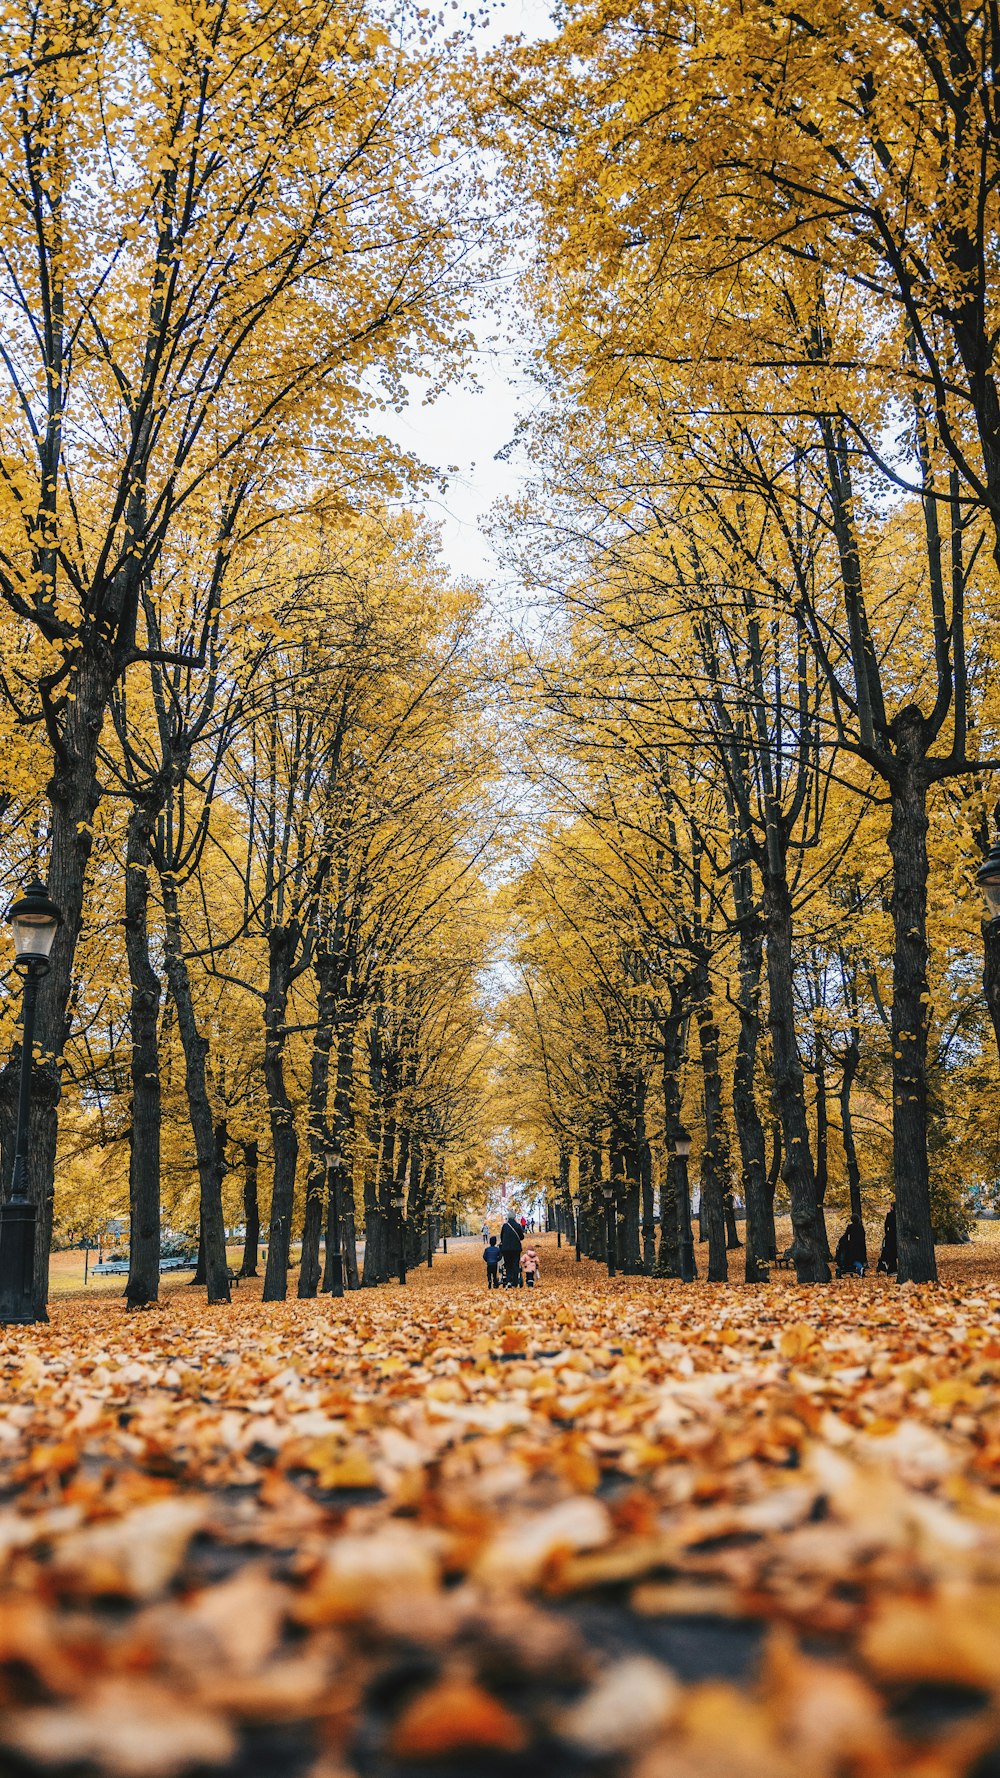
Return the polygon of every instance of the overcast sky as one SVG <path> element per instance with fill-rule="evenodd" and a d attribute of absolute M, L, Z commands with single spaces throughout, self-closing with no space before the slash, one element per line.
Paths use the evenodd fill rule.
<path fill-rule="evenodd" d="M 495 457 L 512 438 L 518 418 L 528 413 L 537 396 L 518 373 L 516 345 L 503 339 L 497 326 L 483 317 L 474 327 L 477 341 L 474 369 L 479 388 L 460 387 L 447 391 L 432 404 L 425 404 L 420 386 L 412 384 L 410 406 L 400 415 L 382 414 L 379 425 L 392 438 L 438 470 L 456 465 L 444 496 L 432 494 L 426 502 L 429 515 L 440 524 L 444 556 L 455 575 L 486 581 L 498 593 L 502 571 L 484 530 L 489 510 L 498 498 L 518 492 L 523 469 L 515 453 L 510 463 L 498 462 Z M 480 34 L 484 48 L 510 34 L 535 39 L 551 30 L 551 15 L 544 0 L 500 0 L 490 30 Z"/>

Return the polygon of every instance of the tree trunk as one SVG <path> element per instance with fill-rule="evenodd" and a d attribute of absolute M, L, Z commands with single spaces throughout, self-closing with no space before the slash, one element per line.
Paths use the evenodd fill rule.
<path fill-rule="evenodd" d="M 737 1009 L 739 1020 L 733 1082 L 733 1111 L 740 1151 L 743 1189 L 746 1211 L 745 1282 L 760 1282 L 767 1279 L 766 1261 L 777 1257 L 772 1198 L 767 1192 L 765 1139 L 756 1097 L 756 1067 L 760 1028 L 760 983 L 763 964 L 763 925 L 752 907 L 741 920 Z"/>
<path fill-rule="evenodd" d="M 34 1051 L 45 1060 L 33 1066 L 27 1177 L 28 1194 L 37 1207 L 34 1267 L 34 1306 L 37 1319 L 48 1321 L 47 1307 L 60 1091 L 58 1059 L 62 1056 L 70 1029 L 75 953 L 82 925 L 86 878 L 93 845 L 93 822 L 103 791 L 96 772 L 102 730 L 117 669 L 101 643 L 94 642 L 63 689 L 67 694 L 60 750 L 47 790 L 51 813 L 47 890 L 63 915 L 51 952 L 49 972 L 38 985 Z M 14 1153 L 9 1135 L 15 1122 L 21 1059 L 18 1041 L 0 1073 L 0 1104 L 3 1114 L 6 1153 Z"/>
<path fill-rule="evenodd" d="M 635 1105 L 636 1109 L 635 1136 L 642 1229 L 642 1268 L 646 1275 L 653 1276 L 656 1264 L 656 1232 L 655 1205 L 652 1174 L 652 1157 L 646 1129 L 646 1109 L 647 1080 L 638 1068 L 635 1073 Z"/>
<path fill-rule="evenodd" d="M 863 1216 L 860 1183 L 860 1172 L 854 1135 L 851 1102 L 853 1083 L 860 1064 L 860 1043 L 852 1037 L 844 1056 L 843 1070 L 839 1095 L 842 1136 L 848 1182 L 851 1215 Z"/>
<path fill-rule="evenodd" d="M 892 1031 L 893 1069 L 893 1149 L 898 1241 L 898 1282 L 924 1282 L 937 1280 L 930 1201 L 927 1131 L 928 946 L 926 933 L 927 861 L 926 780 L 920 758 L 920 713 L 905 709 L 896 720 L 899 760 L 904 761 L 890 785 L 891 807 L 889 846 L 893 861 L 892 909 L 894 928 Z"/>
<path fill-rule="evenodd" d="M 829 1121 L 826 1071 L 821 1038 L 817 1035 L 817 1049 L 815 1075 L 816 1155 L 815 1175 L 817 1210 L 819 1225 L 822 1235 L 824 1256 L 829 1262 L 830 1250 L 825 1217 L 825 1206 L 829 1177 Z"/>
<path fill-rule="evenodd" d="M 262 1301 L 284 1301 L 286 1297 L 298 1148 L 293 1109 L 284 1075 L 285 1024 L 294 956 L 299 945 L 300 931 L 296 921 L 272 929 L 268 936 L 269 964 L 268 985 L 265 1003 L 265 1036 L 264 1075 L 268 1098 L 273 1154 L 273 1181 L 267 1257 Z"/>
<path fill-rule="evenodd" d="M 299 1299 L 315 1298 L 321 1279 L 320 1242 L 324 1219 L 324 1201 L 327 1185 L 327 1146 L 336 1147 L 330 1141 L 327 1118 L 331 1062 L 337 1004 L 338 969 L 336 956 L 324 949 L 317 958 L 314 971 L 317 985 L 317 1020 L 312 1045 L 308 1107 L 308 1167 L 300 1265 L 297 1292 Z"/>
<path fill-rule="evenodd" d="M 176 883 L 166 872 L 161 878 L 165 926 L 165 963 L 169 989 L 175 1006 L 185 1063 L 186 1088 L 200 1178 L 200 1222 L 204 1250 L 209 1303 L 229 1302 L 230 1290 L 222 1200 L 222 1175 L 206 1076 L 207 1041 L 199 1032 L 195 1015 L 187 962 L 184 955 Z"/>
<path fill-rule="evenodd" d="M 661 1214 L 658 1276 L 681 1277 L 681 1241 L 689 1230 L 681 1228 L 681 1218 L 685 1213 L 685 1196 L 682 1189 L 686 1176 L 687 1161 L 673 1154 L 672 1147 L 682 1127 L 680 1078 L 687 1018 L 679 991 L 671 991 L 671 1012 L 661 1020 L 660 1031 L 663 1049 L 662 1086 L 664 1120 L 665 1162 L 664 1184 L 661 1188 Z M 689 1220 L 689 1205 L 686 1211 Z"/>
<path fill-rule="evenodd" d="M 161 1148 L 161 1091 L 158 1042 L 161 983 L 150 961 L 148 925 L 150 842 L 156 817 L 154 809 L 136 805 L 129 816 L 126 847 L 125 936 L 131 989 L 130 1014 L 132 1103 L 129 1185 L 130 1233 L 129 1274 L 124 1297 L 130 1310 L 146 1306 L 158 1301 L 161 1248 L 160 1154 Z"/>
<path fill-rule="evenodd" d="M 697 961 L 692 986 L 696 1009 L 704 1084 L 706 1139 L 702 1163 L 701 1206 L 705 1233 L 709 1246 L 708 1281 L 728 1282 L 728 1260 L 726 1247 L 724 1197 L 729 1185 L 730 1167 L 729 1149 L 723 1116 L 722 1082 L 719 1061 L 719 1033 L 712 1006 L 707 956 Z"/>
<path fill-rule="evenodd" d="M 339 1028 L 337 1043 L 337 1070 L 334 1097 L 334 1113 L 331 1135 L 333 1149 L 338 1158 L 334 1165 L 336 1176 L 336 1191 L 332 1180 L 328 1198 L 323 1291 L 330 1292 L 333 1283 L 332 1256 L 336 1249 L 334 1217 L 339 1201 L 341 1246 L 346 1281 L 353 1289 L 358 1286 L 354 1221 L 353 1170 L 351 1158 L 353 1151 L 353 1077 L 355 1032 L 353 1023 L 345 1020 Z M 345 1238 L 350 1229 L 350 1253 Z"/>
<path fill-rule="evenodd" d="M 815 1183 L 804 1095 L 804 1077 L 796 1039 L 793 985 L 792 910 L 783 864 L 764 871 L 764 905 L 774 1106 L 781 1123 L 784 1156 L 782 1175 L 789 1193 L 793 1232 L 792 1250 L 798 1282 L 827 1282 L 830 1277 L 817 1210 Z"/>
<path fill-rule="evenodd" d="M 244 1251 L 240 1274 L 244 1278 L 258 1276 L 258 1267 L 260 1228 L 258 1189 L 259 1144 L 255 1139 L 243 1143 L 244 1173 L 243 1197 L 245 1230 Z"/>
<path fill-rule="evenodd" d="M 986 1002 L 992 1023 L 999 1058 L 1000 1054 L 1000 916 L 982 923 L 984 954 L 983 985 Z"/>

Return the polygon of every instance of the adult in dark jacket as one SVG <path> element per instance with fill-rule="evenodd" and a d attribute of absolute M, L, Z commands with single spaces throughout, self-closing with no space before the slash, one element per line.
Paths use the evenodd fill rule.
<path fill-rule="evenodd" d="M 860 1216 L 853 1215 L 839 1240 L 836 1251 L 836 1268 L 838 1278 L 852 1273 L 859 1275 L 867 1269 L 867 1251 L 864 1227 Z"/>
<path fill-rule="evenodd" d="M 883 1246 L 878 1263 L 877 1271 L 892 1274 L 896 1273 L 898 1261 L 897 1252 L 897 1233 L 896 1206 L 893 1202 L 885 1218 Z"/>
<path fill-rule="evenodd" d="M 517 1287 L 521 1284 L 520 1264 L 522 1243 L 522 1231 L 516 1218 L 512 1212 L 505 1220 L 501 1228 L 500 1245 L 504 1263 L 505 1285 Z"/>

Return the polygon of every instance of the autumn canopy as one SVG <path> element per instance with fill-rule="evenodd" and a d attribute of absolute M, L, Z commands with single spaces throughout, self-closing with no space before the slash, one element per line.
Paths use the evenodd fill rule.
<path fill-rule="evenodd" d="M 49 957 L 6 953 L 0 1001 L 0 1767 L 19 1775 L 533 1773 L 569 1778 L 989 1777 L 1000 1757 L 1000 1323 L 1000 20 L 955 0 L 715 4 L 580 0 L 509 17 L 365 0 L 0 0 L 0 886 L 58 918 Z M 515 491 L 479 515 L 494 577 L 463 574 L 437 521 L 452 469 L 403 446 L 407 415 L 475 390 L 484 417 L 503 361 L 521 408 L 501 451 Z M 503 1269 L 488 1280 L 480 1243 L 506 1221 Z M 478 435 L 454 443 L 464 465 L 489 452 Z"/>

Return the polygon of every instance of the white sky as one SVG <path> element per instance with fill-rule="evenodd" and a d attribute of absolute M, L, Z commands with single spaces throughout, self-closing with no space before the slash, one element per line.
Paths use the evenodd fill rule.
<path fill-rule="evenodd" d="M 489 510 L 497 499 L 518 493 L 524 471 L 516 452 L 509 463 L 496 461 L 497 454 L 512 438 L 518 418 L 528 413 L 538 395 L 518 372 L 516 343 L 505 341 L 497 324 L 484 317 L 472 327 L 478 344 L 471 371 L 479 387 L 457 386 L 426 405 L 419 383 L 412 381 L 410 405 L 402 414 L 380 414 L 379 429 L 438 471 L 455 465 L 444 496 L 432 492 L 424 504 L 430 517 L 440 525 L 443 555 L 455 576 L 484 581 L 495 595 L 500 589 L 501 568 L 484 530 Z M 482 48 L 499 43 L 506 34 L 536 39 L 553 30 L 550 10 L 543 0 L 497 0 L 491 25 L 477 34 Z"/>

